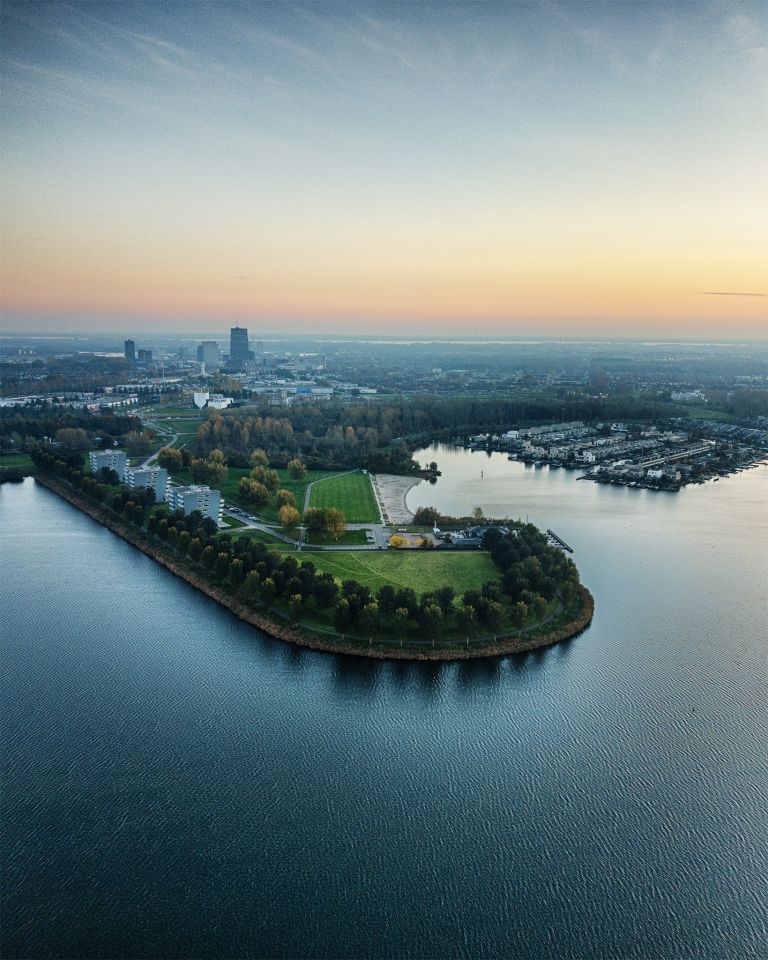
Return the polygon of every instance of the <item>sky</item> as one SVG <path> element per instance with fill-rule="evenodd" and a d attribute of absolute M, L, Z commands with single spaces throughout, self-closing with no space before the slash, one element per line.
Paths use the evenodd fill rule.
<path fill-rule="evenodd" d="M 0 306 L 4 331 L 52 332 L 225 330 L 238 321 L 260 332 L 701 337 L 764 337 L 768 330 L 768 10 L 762 1 L 499 3 L 79 3 L 3 1 L 0 11 Z"/>

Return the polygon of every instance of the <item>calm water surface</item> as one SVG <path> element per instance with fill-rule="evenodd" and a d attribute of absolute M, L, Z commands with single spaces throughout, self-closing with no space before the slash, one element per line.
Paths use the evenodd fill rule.
<path fill-rule="evenodd" d="M 0 487 L 0 593 L 4 634 L 2 813 L 3 853 L 2 953 L 4 957 L 260 957 L 765 958 L 768 939 L 768 687 L 766 620 L 768 471 L 763 468 L 673 496 L 597 486 L 568 475 L 440 448 L 423 453 L 446 471 L 437 484 L 414 487 L 408 503 L 525 517 L 554 529 L 575 548 L 575 559 L 598 604 L 592 628 L 568 644 L 524 657 L 444 665 L 373 663 L 290 648 L 247 627 L 33 481 Z"/>

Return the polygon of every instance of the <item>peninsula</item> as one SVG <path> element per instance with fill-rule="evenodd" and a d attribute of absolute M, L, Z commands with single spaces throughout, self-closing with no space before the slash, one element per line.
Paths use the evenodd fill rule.
<path fill-rule="evenodd" d="M 537 649 L 575 636 L 588 626 L 593 612 L 593 597 L 579 581 L 575 565 L 531 524 L 484 522 L 475 532 L 482 530 L 482 551 L 403 550 L 394 545 L 385 552 L 312 550 L 302 556 L 280 551 L 249 530 L 220 532 L 212 519 L 152 503 L 143 491 L 101 482 L 72 460 L 42 448 L 33 453 L 36 480 L 233 613 L 270 636 L 313 649 L 381 659 L 450 660 L 503 655 Z M 399 577 L 415 586 L 396 586 Z M 375 590 L 375 570 L 382 584 Z"/>

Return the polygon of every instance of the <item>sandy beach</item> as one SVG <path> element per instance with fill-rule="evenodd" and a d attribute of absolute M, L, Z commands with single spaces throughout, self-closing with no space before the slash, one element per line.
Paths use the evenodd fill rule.
<path fill-rule="evenodd" d="M 420 478 L 383 474 L 379 474 L 372 477 L 374 487 L 382 511 L 384 522 L 388 524 L 408 524 L 413 521 L 414 515 L 406 506 L 406 497 L 410 489 L 421 481 Z"/>

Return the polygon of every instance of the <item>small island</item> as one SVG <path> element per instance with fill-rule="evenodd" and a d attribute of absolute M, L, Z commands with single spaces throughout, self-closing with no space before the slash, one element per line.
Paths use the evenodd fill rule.
<path fill-rule="evenodd" d="M 249 475 L 238 477 L 239 493 L 269 502 L 280 518 L 281 529 L 225 518 L 190 508 L 180 491 L 204 488 L 176 488 L 170 503 L 157 503 L 154 489 L 138 485 L 148 472 L 126 471 L 130 486 L 110 467 L 90 472 L 81 454 L 41 446 L 31 454 L 37 480 L 248 623 L 271 636 L 313 649 L 381 659 L 450 660 L 504 655 L 541 648 L 575 636 L 592 621 L 593 599 L 568 556 L 533 524 L 481 517 L 450 518 L 422 509 L 408 527 L 386 527 L 380 500 L 381 485 L 364 470 L 311 478 L 298 460 L 279 471 L 270 467 L 260 451 Z M 345 503 L 360 523 L 347 523 L 338 503 Z M 304 492 L 303 518 L 296 509 L 295 492 Z M 217 457 L 197 469 L 222 470 Z"/>

